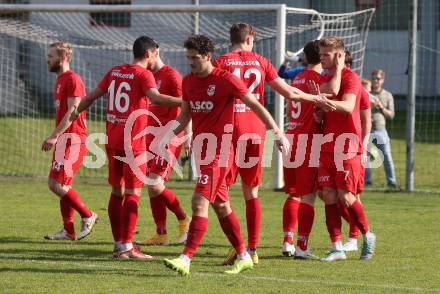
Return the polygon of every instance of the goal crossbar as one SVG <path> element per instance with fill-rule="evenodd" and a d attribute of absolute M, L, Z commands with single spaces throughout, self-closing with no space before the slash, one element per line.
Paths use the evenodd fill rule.
<path fill-rule="evenodd" d="M 89 5 L 85 4 L 81 5 L 39 4 L 0 4 L 0 12 L 20 13 L 21 12 L 93 12 L 97 13 L 102 12 L 160 12 L 164 13 L 169 12 L 185 12 L 189 13 L 202 12 L 238 12 L 242 11 L 247 12 L 256 12 L 275 11 L 283 8 L 284 7 L 290 12 L 294 12 L 308 14 L 318 14 L 317 10 L 309 9 L 305 9 L 288 7 L 284 4 L 266 4 L 244 5 L 223 4 L 217 5 L 145 5 L 141 4 L 133 5 Z"/>

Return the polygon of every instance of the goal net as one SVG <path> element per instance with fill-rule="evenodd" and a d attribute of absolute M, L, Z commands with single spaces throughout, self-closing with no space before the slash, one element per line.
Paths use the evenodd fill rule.
<path fill-rule="evenodd" d="M 140 35 L 147 35 L 155 39 L 160 45 L 163 62 L 175 67 L 183 76 L 189 72 L 183 48 L 183 41 L 193 33 L 205 34 L 216 41 L 216 56 L 229 51 L 229 27 L 236 22 L 246 22 L 253 25 L 257 32 L 255 51 L 271 60 L 276 67 L 280 65 L 286 49 L 300 54 L 302 46 L 309 40 L 334 35 L 342 37 L 354 58 L 354 69 L 361 74 L 369 24 L 375 9 L 343 14 L 323 14 L 313 10 L 292 8 L 281 5 L 224 5 L 192 6 L 90 5 L 71 6 L 65 5 L 0 5 L 0 121 L 0 175 L 47 176 L 52 155 L 40 151 L 41 144 L 54 128 L 54 107 L 53 98 L 55 75 L 48 72 L 46 62 L 47 47 L 50 43 L 58 41 L 69 42 L 74 50 L 71 68 L 82 76 L 87 91 L 91 91 L 110 67 L 118 64 L 132 62 L 132 42 Z M 107 101 L 100 98 L 88 112 L 88 134 L 105 133 L 104 117 Z M 90 156 L 85 164 L 94 168 L 80 168 L 79 177 L 105 177 L 107 173 L 104 163 L 96 163 L 96 156 Z M 268 87 L 265 95 L 267 109 L 278 115 L 281 126 L 284 105 Z M 275 170 L 275 179 L 280 180 L 279 166 L 272 159 L 273 151 L 268 143 L 265 162 L 267 167 L 264 184 L 272 185 L 271 173 Z M 104 150 L 100 140 L 94 142 Z"/>

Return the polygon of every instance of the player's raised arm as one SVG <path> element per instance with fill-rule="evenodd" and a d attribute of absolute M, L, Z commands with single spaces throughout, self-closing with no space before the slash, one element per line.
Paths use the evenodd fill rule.
<path fill-rule="evenodd" d="M 319 93 L 315 95 L 306 93 L 299 89 L 288 85 L 285 81 L 280 78 L 277 78 L 268 83 L 270 84 L 271 88 L 287 99 L 304 102 L 314 103 L 316 104 L 319 100 L 324 108 L 326 104 L 326 111 L 332 111 L 336 108 L 326 99 L 321 98 L 325 98 L 325 94 L 319 94 Z"/>
<path fill-rule="evenodd" d="M 83 98 L 79 104 L 76 110 L 77 113 L 78 111 L 78 114 L 87 109 L 92 105 L 95 100 L 99 98 L 105 94 L 105 92 L 99 88 L 95 88 L 94 90 Z M 77 118 L 75 116 L 75 118 L 73 120 Z"/>
<path fill-rule="evenodd" d="M 263 122 L 266 126 L 266 128 L 274 132 L 274 134 L 277 139 L 277 143 L 280 150 L 285 147 L 285 140 L 284 135 L 279 128 L 274 120 L 270 114 L 258 101 L 253 94 L 249 92 L 244 96 L 239 98 L 242 102 L 246 104 Z"/>
<path fill-rule="evenodd" d="M 167 95 L 162 94 L 155 88 L 150 88 L 146 93 L 146 95 L 150 98 L 153 103 L 158 105 L 171 107 L 180 106 L 182 103 L 181 97 L 175 97 Z"/>
<path fill-rule="evenodd" d="M 340 89 L 342 77 L 342 71 L 345 66 L 345 53 L 343 52 L 338 52 L 332 55 L 334 62 L 335 66 L 335 70 L 333 75 L 331 79 L 327 82 L 320 85 L 320 89 L 321 93 L 330 94 L 334 96 L 338 95 Z"/>

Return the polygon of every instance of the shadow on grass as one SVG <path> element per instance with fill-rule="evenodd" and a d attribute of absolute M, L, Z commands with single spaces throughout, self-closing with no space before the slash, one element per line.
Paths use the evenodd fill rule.
<path fill-rule="evenodd" d="M 74 241 L 64 240 L 66 241 L 60 240 L 47 240 L 42 237 L 38 240 L 30 238 L 18 237 L 13 236 L 15 237 L 10 236 L 12 237 L 0 237 L 0 244 L 8 244 L 6 243 L 15 244 L 13 243 L 21 244 L 19 243 L 26 244 L 41 244 L 48 245 L 52 244 L 59 245 L 67 245 L 65 244 L 79 246 L 103 245 L 107 245 L 111 247 L 113 246 L 113 242 L 93 241 L 87 241 L 87 239 L 83 240 Z"/>
<path fill-rule="evenodd" d="M 0 272 L 7 273 L 41 273 L 64 274 L 82 274 L 86 275 L 101 274 L 109 274 L 121 276 L 127 275 L 128 276 L 148 277 L 153 278 L 176 278 L 171 274 L 165 274 L 149 273 L 148 269 L 142 270 L 137 269 L 129 270 L 126 269 L 122 270 L 117 268 L 111 269 L 99 268 L 101 269 L 89 269 L 85 268 L 81 269 L 57 269 L 39 268 L 35 268 L 27 267 L 18 269 L 16 268 L 6 268 L 2 267 L 4 268 L 0 268 Z"/>

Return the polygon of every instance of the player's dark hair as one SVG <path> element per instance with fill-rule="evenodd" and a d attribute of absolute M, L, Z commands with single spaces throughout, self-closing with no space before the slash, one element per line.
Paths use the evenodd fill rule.
<path fill-rule="evenodd" d="M 230 38 L 231 44 L 240 44 L 245 42 L 247 36 L 252 35 L 255 39 L 256 35 L 256 32 L 252 25 L 245 23 L 235 23 L 231 26 L 230 31 Z"/>
<path fill-rule="evenodd" d="M 147 50 L 151 50 L 154 49 L 159 48 L 159 44 L 151 38 L 147 36 L 142 36 L 138 38 L 134 41 L 133 48 L 133 52 L 134 58 L 138 59 L 143 57 L 145 54 Z"/>
<path fill-rule="evenodd" d="M 345 64 L 347 64 L 351 67 L 352 67 L 353 59 L 352 55 L 351 55 L 350 51 L 346 50 L 345 51 Z"/>
<path fill-rule="evenodd" d="M 214 50 L 214 42 L 209 38 L 203 35 L 191 35 L 184 43 L 184 47 L 188 50 L 192 49 L 197 51 L 199 54 L 203 55 L 207 55 L 208 53 L 212 53 Z"/>
<path fill-rule="evenodd" d="M 305 44 L 303 51 L 309 65 L 310 64 L 315 65 L 320 63 L 319 46 L 319 40 L 313 40 L 315 41 L 310 41 Z"/>

